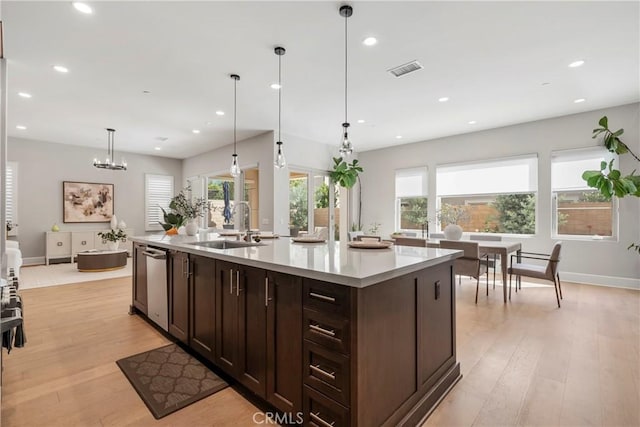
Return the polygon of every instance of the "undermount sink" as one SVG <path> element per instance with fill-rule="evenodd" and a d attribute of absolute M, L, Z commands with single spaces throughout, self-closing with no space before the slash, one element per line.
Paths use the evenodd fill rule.
<path fill-rule="evenodd" d="M 247 242 L 243 241 L 221 240 L 214 240 L 212 241 L 192 242 L 191 245 L 202 246 L 215 249 L 228 249 L 239 248 L 261 246 L 265 245 L 260 243 Z"/>

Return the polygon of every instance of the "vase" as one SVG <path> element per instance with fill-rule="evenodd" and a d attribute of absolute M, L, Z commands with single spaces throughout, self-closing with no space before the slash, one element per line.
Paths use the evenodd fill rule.
<path fill-rule="evenodd" d="M 116 215 L 114 214 L 111 219 L 110 221 L 110 225 L 111 229 L 116 229 L 118 225 L 118 223 Z"/>
<path fill-rule="evenodd" d="M 178 229 L 174 227 L 173 227 L 168 230 L 166 230 L 166 234 L 169 235 L 177 235 L 178 233 Z"/>
<path fill-rule="evenodd" d="M 445 227 L 444 231 L 444 235 L 447 240 L 460 240 L 462 236 L 463 230 L 459 225 L 454 224 L 450 224 Z"/>
<path fill-rule="evenodd" d="M 195 236 L 197 233 L 199 228 L 196 219 L 190 219 L 185 227 L 186 234 L 189 236 Z"/>
<path fill-rule="evenodd" d="M 108 248 L 110 251 L 114 251 L 118 250 L 119 242 L 120 241 L 111 242 L 113 241 L 108 241 L 107 244 Z"/>

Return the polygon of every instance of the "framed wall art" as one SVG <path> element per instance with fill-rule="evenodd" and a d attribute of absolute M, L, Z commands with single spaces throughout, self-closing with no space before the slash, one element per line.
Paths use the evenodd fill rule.
<path fill-rule="evenodd" d="M 88 223 L 109 222 L 114 214 L 114 185 L 110 184 L 63 181 L 63 223 Z"/>

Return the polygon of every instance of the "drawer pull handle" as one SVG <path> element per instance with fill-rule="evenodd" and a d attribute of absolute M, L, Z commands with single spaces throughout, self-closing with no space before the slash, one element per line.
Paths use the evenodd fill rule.
<path fill-rule="evenodd" d="M 313 421 L 325 427 L 333 427 L 335 423 L 335 421 L 330 423 L 327 422 L 319 416 L 321 412 L 316 412 L 318 413 L 311 413 L 309 414 Z"/>
<path fill-rule="evenodd" d="M 321 326 L 314 324 L 309 324 L 309 328 L 314 331 L 318 333 L 319 333 L 333 337 L 335 337 L 335 330 L 331 329 L 331 330 L 323 328 Z"/>
<path fill-rule="evenodd" d="M 63 246 L 63 243 L 61 242 L 57 242 L 57 246 Z"/>
<path fill-rule="evenodd" d="M 331 379 L 331 380 L 335 380 L 336 379 L 335 372 L 329 372 L 321 368 L 320 365 L 309 365 L 310 368 L 315 372 L 325 376 Z"/>
<path fill-rule="evenodd" d="M 82 246 L 83 245 L 86 245 L 88 243 L 85 241 L 81 241 Z"/>
<path fill-rule="evenodd" d="M 336 302 L 336 299 L 333 297 L 320 294 L 313 292 L 311 292 L 309 293 L 310 297 L 311 297 L 319 299 L 326 301 L 332 302 Z"/>

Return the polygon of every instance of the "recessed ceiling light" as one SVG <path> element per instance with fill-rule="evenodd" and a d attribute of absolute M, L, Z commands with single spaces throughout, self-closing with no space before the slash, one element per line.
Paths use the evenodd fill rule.
<path fill-rule="evenodd" d="M 586 101 L 586 99 L 582 98 L 578 98 L 580 99 L 576 99 L 575 98 L 574 103 L 581 103 Z"/>
<path fill-rule="evenodd" d="M 143 90 L 142 93 L 145 94 L 151 94 L 151 91 L 147 90 Z"/>
<path fill-rule="evenodd" d="M 468 122 L 469 125 L 473 125 L 477 123 L 477 121 L 473 120 L 472 120 Z"/>
<path fill-rule="evenodd" d="M 157 151 L 163 150 L 162 149 L 162 148 L 158 146 L 157 146 L 153 148 Z"/>
<path fill-rule="evenodd" d="M 31 94 L 23 92 L 19 92 L 18 95 L 23 98 L 31 98 L 32 96 Z"/>
<path fill-rule="evenodd" d="M 403 137 L 400 135 L 398 135 L 394 138 L 398 139 L 402 139 Z"/>
<path fill-rule="evenodd" d="M 62 73 L 66 73 L 69 71 L 68 68 L 65 67 L 61 65 L 54 65 L 53 68 L 56 71 Z"/>
<path fill-rule="evenodd" d="M 377 44 L 377 39 L 374 37 L 368 37 L 363 40 L 363 44 L 367 46 L 372 46 Z"/>
<path fill-rule="evenodd" d="M 22 125 L 18 125 L 17 124 L 16 129 L 21 130 L 26 130 L 27 128 L 26 126 Z"/>
<path fill-rule="evenodd" d="M 223 111 L 216 111 L 216 113 L 215 114 L 219 116 L 221 116 L 225 115 L 225 112 Z"/>
<path fill-rule="evenodd" d="M 199 132 L 201 131 L 197 129 L 193 129 L 192 132 L 192 133 L 197 134 L 201 133 Z"/>
<path fill-rule="evenodd" d="M 585 62 L 584 60 L 578 60 L 573 62 L 568 65 L 570 68 L 574 68 L 582 66 Z"/>
<path fill-rule="evenodd" d="M 545 86 L 552 84 L 549 82 L 544 82 L 540 85 Z"/>
<path fill-rule="evenodd" d="M 437 100 L 440 102 L 446 102 L 450 99 L 447 97 L 442 97 Z"/>
<path fill-rule="evenodd" d="M 276 90 L 281 88 L 281 85 L 277 83 L 274 83 L 270 85 L 271 88 Z"/>
<path fill-rule="evenodd" d="M 72 4 L 75 9 L 82 13 L 87 14 L 92 14 L 93 12 L 92 8 L 88 5 L 86 3 L 78 2 L 73 2 Z"/>
<path fill-rule="evenodd" d="M 358 122 L 357 123 L 361 124 L 366 122 L 365 121 L 364 119 L 360 119 L 356 121 Z"/>

